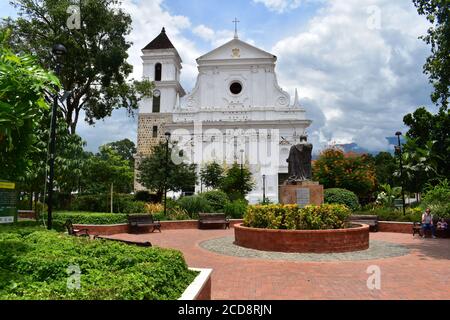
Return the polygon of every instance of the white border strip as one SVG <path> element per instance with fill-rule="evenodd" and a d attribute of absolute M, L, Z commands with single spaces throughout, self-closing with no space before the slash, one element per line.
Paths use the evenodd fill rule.
<path fill-rule="evenodd" d="M 208 280 L 210 279 L 213 269 L 205 269 L 193 268 L 189 268 L 189 270 L 200 272 L 200 273 L 188 287 L 184 292 L 180 298 L 177 300 L 196 300 L 199 295 L 205 286 Z"/>

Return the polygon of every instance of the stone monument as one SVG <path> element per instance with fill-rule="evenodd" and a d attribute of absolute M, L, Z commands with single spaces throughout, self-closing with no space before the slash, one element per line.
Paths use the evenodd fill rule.
<path fill-rule="evenodd" d="M 294 146 L 290 149 L 289 158 L 286 160 L 289 164 L 288 171 L 289 177 L 283 186 L 280 187 L 280 202 L 283 204 L 297 204 L 301 207 L 304 207 L 308 205 L 320 205 L 324 203 L 324 187 L 317 182 L 312 181 L 312 155 L 313 145 L 307 141 L 307 136 L 300 136 L 300 143 Z"/>

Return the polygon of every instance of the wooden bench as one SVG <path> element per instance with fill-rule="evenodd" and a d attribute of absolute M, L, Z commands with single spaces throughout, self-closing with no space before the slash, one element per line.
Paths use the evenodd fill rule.
<path fill-rule="evenodd" d="M 435 219 L 433 221 L 435 228 L 435 233 L 437 238 L 450 238 L 450 228 L 448 228 L 445 230 L 437 229 L 437 224 L 440 219 Z M 422 226 L 422 222 L 414 222 L 412 230 L 413 232 L 413 238 L 417 233 L 419 236 L 423 236 Z M 431 236 L 431 230 L 426 230 L 427 235 Z M 450 220 L 450 219 L 445 219 L 445 220 L 450 227 Z"/>
<path fill-rule="evenodd" d="M 350 222 L 355 223 L 361 224 L 365 224 L 370 226 L 370 230 L 374 232 L 378 232 L 378 216 L 370 215 L 354 215 L 350 217 Z"/>
<path fill-rule="evenodd" d="M 141 228 L 146 227 L 146 228 L 151 227 L 152 229 L 152 233 L 156 231 L 157 229 L 160 233 L 161 231 L 161 224 L 159 220 L 155 220 L 153 216 L 151 215 L 145 214 L 147 215 L 128 215 L 127 218 L 131 233 L 136 233 L 140 227 Z"/>
<path fill-rule="evenodd" d="M 89 232 L 88 234 L 88 229 L 75 229 L 71 220 L 69 219 L 68 219 L 65 224 L 65 226 L 67 229 L 69 235 L 72 236 L 81 236 L 90 237 Z"/>
<path fill-rule="evenodd" d="M 227 218 L 225 214 L 210 214 L 203 213 L 199 214 L 199 229 L 210 229 L 221 228 L 225 229 L 230 228 L 230 222 L 228 218 Z"/>

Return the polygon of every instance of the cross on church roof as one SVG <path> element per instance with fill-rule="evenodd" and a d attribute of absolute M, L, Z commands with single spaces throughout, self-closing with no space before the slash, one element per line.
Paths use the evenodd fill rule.
<path fill-rule="evenodd" d="M 236 17 L 234 21 L 232 21 L 235 25 L 235 34 L 234 38 L 237 39 L 238 37 L 237 26 L 238 22 L 239 24 L 240 22 Z"/>

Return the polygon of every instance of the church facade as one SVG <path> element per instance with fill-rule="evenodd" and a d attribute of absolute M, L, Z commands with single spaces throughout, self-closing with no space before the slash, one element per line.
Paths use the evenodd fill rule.
<path fill-rule="evenodd" d="M 263 200 L 263 192 L 272 202 L 279 202 L 279 187 L 287 177 L 288 169 L 287 160 L 291 146 L 297 144 L 312 122 L 306 118 L 306 112 L 299 103 L 297 92 L 292 102 L 290 95 L 279 87 L 275 70 L 277 57 L 239 39 L 237 35 L 230 41 L 197 59 L 199 74 L 193 91 L 187 94 L 180 83 L 182 64 L 181 57 L 164 30 L 143 49 L 144 78 L 155 82 L 155 90 L 152 98 L 142 101 L 139 112 L 138 139 L 136 161 L 137 165 L 147 156 L 151 154 L 151 148 L 165 139 L 165 132 L 171 133 L 170 138 L 182 152 L 183 160 L 177 159 L 178 155 L 174 155 L 174 161 L 186 161 L 196 163 L 198 172 L 207 163 L 214 161 L 225 166 L 237 163 L 250 167 L 255 187 L 247 197 L 251 204 Z M 200 180 L 194 192 L 205 191 Z M 135 190 L 144 190 L 136 180 Z"/>

